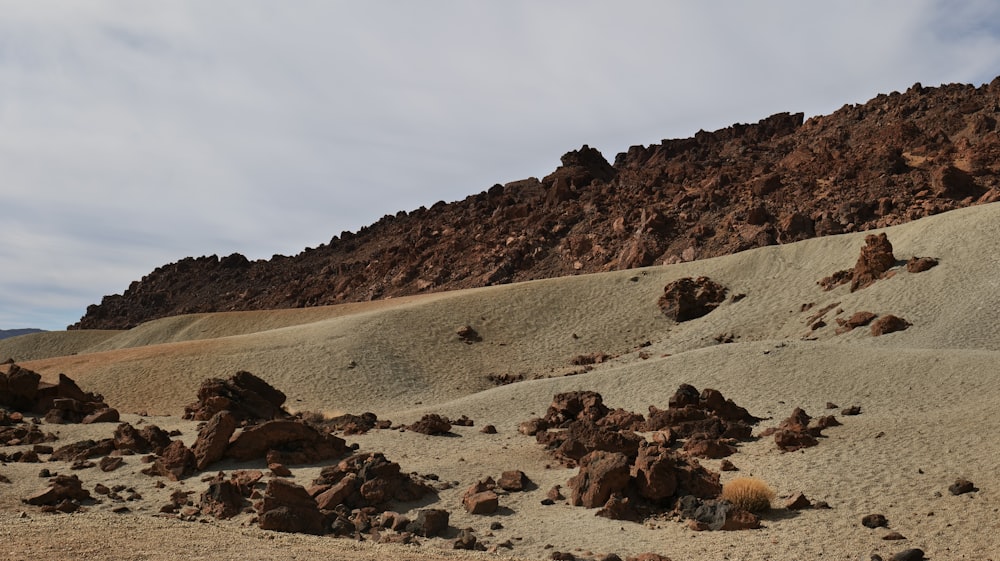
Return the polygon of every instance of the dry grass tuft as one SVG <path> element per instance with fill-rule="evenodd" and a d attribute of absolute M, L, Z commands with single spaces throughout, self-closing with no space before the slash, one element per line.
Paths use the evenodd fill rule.
<path fill-rule="evenodd" d="M 721 498 L 728 501 L 737 507 L 750 512 L 763 512 L 770 509 L 771 502 L 775 496 L 774 492 L 763 480 L 747 477 L 740 477 L 725 483 L 722 490 Z"/>

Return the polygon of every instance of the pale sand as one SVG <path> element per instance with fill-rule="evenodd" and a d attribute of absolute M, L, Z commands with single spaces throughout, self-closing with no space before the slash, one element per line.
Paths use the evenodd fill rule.
<path fill-rule="evenodd" d="M 205 377 L 227 377 L 240 368 L 256 373 L 286 393 L 292 409 L 337 412 L 372 411 L 397 423 L 413 421 L 426 412 L 471 416 L 477 426 L 454 428 L 459 437 L 429 437 L 410 432 L 380 431 L 347 439 L 365 450 L 382 451 L 407 471 L 434 473 L 459 485 L 442 493 L 433 506 L 450 510 L 455 528 L 471 527 L 487 543 L 514 542 L 499 555 L 543 560 L 554 550 L 629 555 L 652 551 L 680 560 L 729 559 L 863 559 L 920 546 L 930 559 L 1000 559 L 1000 440 L 1000 379 L 997 368 L 1000 351 L 1000 204 L 955 211 L 886 230 L 901 261 L 913 255 L 939 257 L 940 266 L 918 275 L 904 271 L 851 295 L 846 286 L 824 293 L 815 281 L 855 262 L 865 234 L 830 237 L 692 263 L 330 308 L 197 315 L 155 321 L 126 332 L 36 334 L 0 342 L 0 358 L 37 358 L 22 364 L 52 378 L 62 371 L 124 411 L 173 415 L 145 419 L 162 426 L 178 426 L 192 442 L 197 428 L 177 418 Z M 695 533 L 674 520 L 636 524 L 595 517 L 591 509 L 539 504 L 548 489 L 574 474 L 547 457 L 533 439 L 516 433 L 517 423 L 544 412 L 554 393 L 575 389 L 599 390 L 608 405 L 644 412 L 649 405 L 663 407 L 680 382 L 718 389 L 773 425 L 798 405 L 814 416 L 825 414 L 825 402 L 863 406 L 862 416 L 838 417 L 845 425 L 829 429 L 818 447 L 781 454 L 770 438 L 743 445 L 731 459 L 742 471 L 722 474 L 724 480 L 749 473 L 767 480 L 780 496 L 798 492 L 831 504 L 832 510 L 773 511 L 760 531 Z M 130 505 L 134 514 L 113 515 L 107 502 L 85 514 L 49 516 L 19 504 L 19 499 L 43 484 L 36 464 L 0 466 L 13 485 L 0 484 L 0 532 L 9 558 L 64 558 L 63 544 L 73 543 L 74 553 L 97 559 L 243 559 L 250 552 L 257 558 L 314 559 L 455 558 L 444 540 L 426 540 L 422 548 L 377 547 L 341 539 L 275 534 L 245 526 L 248 519 L 200 524 L 152 517 L 174 488 L 204 489 L 197 477 L 157 491 L 134 458 L 118 473 L 79 472 L 89 489 L 98 482 L 131 484 L 147 499 Z M 675 325 L 661 314 L 655 303 L 666 282 L 687 275 L 707 275 L 746 297 L 697 320 Z M 509 469 L 523 469 L 539 489 L 500 498 L 504 515 L 468 516 L 460 506 L 461 492 L 477 479 Z M 914 324 L 909 330 L 873 339 L 867 327 L 835 337 L 835 310 L 826 314 L 827 326 L 810 335 L 805 318 L 837 301 L 843 318 L 862 310 L 902 316 Z M 572 356 L 600 351 L 618 356 L 588 373 L 566 377 Z M 113 425 L 59 428 L 62 442 L 110 435 Z M 882 541 L 888 530 L 863 528 L 862 515 L 882 512 L 906 541 Z M 552 377 L 495 388 L 485 378 L 489 373 Z M 981 490 L 954 497 L 946 489 L 957 477 L 970 478 Z M 482 335 L 483 343 L 460 343 L 454 331 L 468 323 Z M 320 468 L 296 468 L 294 480 L 307 485 Z M 737 343 L 718 345 L 715 335 L 733 333 Z M 497 425 L 498 436 L 478 433 L 484 424 Z M 505 527 L 486 536 L 494 519 Z"/>

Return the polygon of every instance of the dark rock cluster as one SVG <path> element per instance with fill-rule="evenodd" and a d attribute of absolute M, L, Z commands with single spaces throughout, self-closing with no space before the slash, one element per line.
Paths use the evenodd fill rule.
<path fill-rule="evenodd" d="M 524 422 L 519 428 L 522 433 L 531 434 L 565 465 L 579 467 L 578 473 L 566 483 L 571 492 L 568 500 L 573 505 L 600 509 L 596 514 L 614 519 L 638 521 L 658 513 L 672 513 L 691 518 L 698 509 L 716 508 L 725 510 L 729 507 L 716 506 L 722 489 L 719 474 L 702 467 L 697 458 L 718 458 L 734 453 L 737 442 L 750 439 L 752 426 L 760 420 L 716 390 L 706 389 L 700 392 L 692 386 L 683 383 L 671 398 L 665 411 L 651 406 L 648 417 L 621 409 L 610 410 L 599 393 L 587 391 L 570 392 L 556 395 L 545 416 Z M 652 433 L 652 442 L 636 432 Z M 734 510 L 732 516 L 744 517 Z"/>

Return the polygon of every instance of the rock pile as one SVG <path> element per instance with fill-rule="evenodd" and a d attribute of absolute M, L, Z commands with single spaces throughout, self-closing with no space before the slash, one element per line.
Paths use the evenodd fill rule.
<path fill-rule="evenodd" d="M 286 418 L 290 416 L 282 407 L 286 399 L 285 394 L 258 377 L 248 372 L 240 371 L 226 380 L 215 378 L 204 381 L 197 391 L 198 401 L 185 407 L 184 418 L 202 421 L 207 421 L 220 411 L 227 411 L 240 423 Z"/>
<path fill-rule="evenodd" d="M 828 427 L 837 426 L 841 424 L 833 415 L 825 416 L 814 419 L 800 408 L 795 408 L 790 416 L 781 422 L 778 426 L 766 429 L 759 434 L 763 437 L 773 435 L 776 444 L 781 451 L 789 452 L 818 445 L 817 438 L 823 436 L 822 431 Z"/>
<path fill-rule="evenodd" d="M 14 364 L 8 364 L 6 373 L 0 371 L 0 407 L 8 407 L 18 411 L 44 415 L 45 421 L 51 424 L 74 423 L 115 422 L 119 421 L 119 412 L 105 404 L 101 395 L 83 391 L 72 379 L 61 373 L 56 384 L 42 382 L 40 374 Z"/>
<path fill-rule="evenodd" d="M 750 439 L 752 426 L 760 420 L 716 390 L 708 389 L 701 392 L 685 383 L 679 387 L 664 411 L 651 406 L 648 418 L 622 409 L 610 410 L 599 393 L 588 391 L 570 392 L 556 395 L 545 416 L 521 423 L 520 431 L 525 434 L 531 434 L 565 465 L 579 467 L 579 472 L 566 483 L 571 490 L 569 501 L 573 505 L 599 509 L 598 515 L 623 520 L 640 520 L 655 514 L 676 511 L 682 501 L 716 501 L 722 490 L 719 475 L 701 466 L 696 457 L 720 457 L 733 452 L 736 442 Z M 653 441 L 649 442 L 635 431 L 653 432 Z M 678 439 L 687 439 L 680 450 L 674 446 Z"/>

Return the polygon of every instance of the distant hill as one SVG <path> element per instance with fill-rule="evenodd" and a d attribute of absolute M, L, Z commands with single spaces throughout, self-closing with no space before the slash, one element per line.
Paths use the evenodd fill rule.
<path fill-rule="evenodd" d="M 251 261 L 242 255 L 191 257 L 157 268 L 119 295 L 105 296 L 100 304 L 91 305 L 73 329 L 127 329 L 149 320 L 186 313 L 309 307 L 694 260 L 811 238 L 891 226 L 962 207 L 1000 200 L 1000 78 L 980 87 L 956 84 L 928 88 L 916 83 L 906 91 L 879 95 L 864 104 L 846 105 L 832 114 L 805 119 L 803 114 L 780 113 L 753 124 L 742 124 L 648 146 L 632 146 L 609 162 L 600 152 L 587 146 L 563 155 L 561 166 L 542 179 L 530 178 L 491 188 L 460 201 L 389 215 L 356 233 L 346 232 L 295 256 Z"/>
<path fill-rule="evenodd" d="M 42 332 L 43 330 L 35 328 L 21 328 L 23 329 L 0 330 L 0 339 L 1 339 L 34 333 Z"/>

